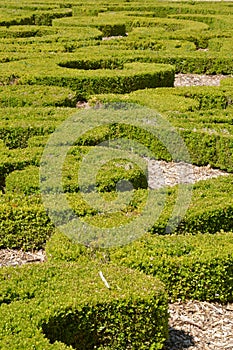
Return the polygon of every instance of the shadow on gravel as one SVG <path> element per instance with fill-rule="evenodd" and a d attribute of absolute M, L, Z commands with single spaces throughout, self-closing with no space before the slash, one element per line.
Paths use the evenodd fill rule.
<path fill-rule="evenodd" d="M 164 350 L 180 350 L 187 349 L 190 347 L 195 345 L 195 343 L 193 337 L 189 334 L 182 330 L 179 330 L 172 327 L 169 327 L 169 338 L 166 342 L 165 345 Z"/>

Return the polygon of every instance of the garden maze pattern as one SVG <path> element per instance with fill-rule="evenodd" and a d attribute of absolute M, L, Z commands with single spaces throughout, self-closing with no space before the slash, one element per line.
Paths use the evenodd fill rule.
<path fill-rule="evenodd" d="M 45 250 L 48 260 L 43 264 L 18 267 L 2 267 L 0 271 L 0 348 L 5 350 L 86 349 L 146 349 L 162 349 L 168 336 L 168 301 L 183 300 L 215 301 L 222 303 L 233 302 L 233 77 L 233 2 L 165 1 L 147 0 L 143 2 L 132 0 L 109 1 L 51 0 L 10 1 L 0 0 L 0 249 Z M 171 235 L 164 233 L 176 199 L 177 187 L 164 187 L 166 202 L 159 218 L 142 238 L 126 246 L 104 249 L 76 244 L 54 227 L 42 203 L 39 179 L 41 157 L 49 137 L 61 123 L 75 113 L 80 113 L 78 106 L 83 103 L 90 108 L 100 108 L 104 105 L 114 104 L 120 108 L 132 104 L 144 106 L 162 114 L 177 131 L 185 143 L 193 164 L 200 166 L 209 166 L 228 172 L 226 176 L 200 181 L 193 186 L 191 203 L 184 217 Z M 144 173 L 133 164 L 129 169 L 124 162 L 110 161 L 98 174 L 97 189 L 106 201 L 115 200 L 117 182 L 124 177 L 134 185 L 133 197 L 125 208 L 112 213 L 101 212 L 90 206 L 81 196 L 77 176 L 81 160 L 95 145 L 113 138 L 131 138 L 143 143 L 158 160 L 171 161 L 171 156 L 162 143 L 144 130 L 112 123 L 98 128 L 83 135 L 68 152 L 63 171 L 63 187 L 69 202 L 75 212 L 82 220 L 107 227 L 125 224 L 141 213 L 148 191 Z M 177 73 L 226 75 L 219 86 L 174 87 L 174 80 Z M 87 195 L 94 202 L 94 195 L 89 187 Z M 108 289 L 99 274 L 100 270 L 109 285 Z M 65 220 L 66 212 L 61 211 L 61 220 Z"/>

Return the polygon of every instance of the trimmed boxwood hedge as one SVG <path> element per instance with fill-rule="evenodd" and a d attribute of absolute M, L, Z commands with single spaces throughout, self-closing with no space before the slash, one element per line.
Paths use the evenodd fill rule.
<path fill-rule="evenodd" d="M 170 123 L 174 126 L 181 136 L 185 143 L 193 163 L 199 165 L 208 165 L 232 172 L 233 166 L 232 111 L 232 101 L 233 91 L 231 85 L 227 85 L 222 87 L 190 87 L 149 89 L 139 90 L 126 95 L 117 95 L 111 94 L 92 96 L 89 100 L 90 105 L 101 104 L 106 104 L 114 102 L 133 103 L 151 108 L 160 113 L 163 112 L 163 117 L 168 119 Z M 144 143 L 146 147 L 153 151 L 157 159 L 171 160 L 171 156 L 167 151 L 163 145 L 153 138 L 147 133 L 129 127 L 121 126 L 117 129 L 118 137 L 127 137 L 139 140 Z"/>
<path fill-rule="evenodd" d="M 35 194 L 28 196 L 21 194 L 9 194 L 1 195 L 0 228 L 0 246 L 5 247 L 29 249 L 39 249 L 44 246 L 47 238 L 52 234 L 54 227 L 49 218 L 43 206 L 40 196 Z M 217 178 L 198 182 L 193 187 L 191 203 L 182 221 L 178 216 L 172 219 L 180 224 L 171 232 L 177 234 L 182 234 L 186 233 L 195 234 L 201 233 L 206 234 L 219 232 L 220 230 L 231 231 L 233 219 L 232 186 L 233 181 L 231 176 L 225 176 Z M 110 203 L 116 199 L 113 193 L 104 194 L 102 206 L 100 206 L 98 201 L 99 197 L 92 193 L 87 193 L 84 197 L 78 193 L 67 193 L 67 200 L 71 209 L 72 209 L 79 219 L 94 226 L 101 227 L 118 227 L 127 223 L 139 216 L 144 207 L 147 200 L 148 190 L 139 189 L 130 194 L 128 191 L 122 194 L 123 204 L 115 205 Z M 154 234 L 166 235 L 168 222 L 177 199 L 177 186 L 170 188 L 164 188 L 165 202 L 160 216 L 151 228 L 147 228 Z M 57 225 L 61 226 L 67 223 L 68 219 L 73 219 L 73 214 L 65 209 L 61 208 L 58 210 L 57 202 L 60 198 L 57 196 L 50 196 L 50 213 L 57 216 Z M 150 207 L 152 216 L 154 208 Z M 154 205 L 161 205 L 159 202 Z M 146 228 L 149 223 L 145 223 Z"/>
<path fill-rule="evenodd" d="M 174 80 L 174 68 L 169 65 L 146 63 L 125 63 L 124 66 L 118 61 L 111 59 L 111 68 L 107 65 L 105 59 L 97 63 L 96 68 L 93 68 L 96 60 L 81 60 L 65 56 L 58 58 L 44 58 L 43 60 L 33 59 L 29 59 L 25 61 L 12 62 L 6 63 L 2 78 L 2 83 L 9 83 L 13 76 L 21 84 L 26 84 L 53 85 L 65 87 L 69 87 L 76 92 L 79 98 L 84 98 L 92 94 L 113 92 L 118 93 L 127 93 L 138 89 L 142 89 L 147 87 L 151 87 L 173 86 Z M 46 69 L 49 65 L 50 69 Z"/>
<path fill-rule="evenodd" d="M 5 182 L 6 176 L 10 173 L 15 170 L 20 170 L 25 168 L 26 166 L 31 165 L 35 165 L 39 166 L 40 162 L 40 159 L 43 152 L 43 149 L 38 147 L 34 147 L 34 148 L 17 149 L 13 150 L 8 150 L 7 148 L 3 148 L 1 151 L 1 156 L 0 161 L 1 159 L 0 168 L 0 186 L 1 190 L 4 190 L 5 186 Z"/>
<path fill-rule="evenodd" d="M 59 9 L 53 9 L 45 11 L 39 9 L 38 11 L 31 11 L 27 9 L 17 9 L 17 11 L 13 8 L 1 8 L 0 26 L 5 26 L 7 27 L 15 25 L 37 25 L 50 26 L 52 23 L 52 19 L 59 18 L 68 16 L 72 16 L 72 10 L 67 8 Z"/>
<path fill-rule="evenodd" d="M 73 114 L 74 110 L 73 108 L 57 107 L 38 107 L 34 108 L 33 105 L 28 107 L 6 107 L 0 108 L 1 117 L 0 124 L 0 138 L 4 141 L 5 145 L 11 149 L 16 148 L 23 148 L 27 147 L 29 139 L 35 136 L 45 136 L 52 133 L 60 123 Z M 47 87 L 32 87 L 32 90 L 46 92 Z M 28 102 L 34 103 L 34 100 L 33 96 L 28 96 Z M 50 96 L 50 103 L 52 103 L 51 98 L 56 100 L 56 97 Z M 51 93 L 53 87 L 48 88 Z M 35 102 L 36 103 L 44 103 L 41 101 Z M 75 113 L 79 112 L 76 108 Z M 21 105 L 21 101 L 19 98 L 19 102 Z"/>
<path fill-rule="evenodd" d="M 84 179 L 86 185 L 82 183 L 82 191 L 90 192 L 96 189 L 101 192 L 105 192 L 116 191 L 117 184 L 122 180 L 129 181 L 132 185 L 134 189 L 143 188 L 147 188 L 147 182 L 146 175 L 140 167 L 133 163 L 122 159 L 117 159 L 109 162 L 98 169 L 96 180 L 93 184 L 87 175 L 87 179 Z M 28 194 L 39 193 L 40 188 L 39 179 L 39 167 L 33 166 L 29 166 L 21 170 L 17 170 L 10 173 L 6 178 L 5 191 L 9 193 L 11 192 Z M 79 156 L 67 156 L 66 160 L 63 166 L 63 184 L 64 192 L 78 192 L 80 188 L 78 181 L 78 175 L 81 153 L 86 154 L 88 149 L 81 150 L 80 155 Z M 48 192 L 52 189 L 48 188 Z"/>
<path fill-rule="evenodd" d="M 77 102 L 77 98 L 74 92 L 69 89 L 64 87 L 46 86 L 47 87 L 41 86 L 19 85 L 13 85 L 9 86 L 0 86 L 0 108 L 5 107 L 26 107 L 30 106 L 37 107 L 45 107 L 49 106 L 62 107 L 75 107 Z"/>
<path fill-rule="evenodd" d="M 1 309 L 0 328 L 1 339 L 0 348 L 9 348 L 13 350 L 25 350 L 35 348 L 39 350 L 52 349 L 114 349 L 124 350 L 129 349 L 152 349 L 157 350 L 162 349 L 168 334 L 168 326 L 167 297 L 161 282 L 156 279 L 132 270 L 111 265 L 93 264 L 86 260 L 79 264 L 66 263 L 37 265 L 18 268 L 2 268 L 0 272 Z M 110 290 L 105 286 L 99 275 L 100 270 L 110 285 Z"/>
<path fill-rule="evenodd" d="M 80 245 L 74 243 L 61 233 L 57 231 L 46 244 L 46 253 L 50 261 L 78 261 L 86 256 L 95 261 L 107 260 L 119 265 L 126 266 L 157 277 L 164 282 L 169 296 L 169 300 L 173 302 L 179 299 L 193 299 L 205 301 L 232 302 L 233 298 L 233 233 L 200 234 L 194 235 L 182 235 L 160 236 L 147 234 L 139 240 L 119 248 L 111 248 L 107 250 L 92 250 L 90 247 L 85 249 Z"/>

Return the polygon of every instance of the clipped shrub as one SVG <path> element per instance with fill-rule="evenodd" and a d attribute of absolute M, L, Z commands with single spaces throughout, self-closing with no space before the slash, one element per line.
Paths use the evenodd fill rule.
<path fill-rule="evenodd" d="M 10 173 L 7 177 L 5 183 L 5 191 L 8 192 L 25 193 L 23 194 L 29 195 L 33 193 L 39 193 L 39 167 L 31 166 L 29 166 L 22 170 L 16 170 Z"/>
<path fill-rule="evenodd" d="M 29 107 L 4 107 L 0 109 L 1 114 L 0 129 L 0 138 L 4 141 L 5 145 L 11 149 L 16 148 L 23 148 L 27 147 L 29 139 L 35 136 L 44 136 L 52 133 L 61 122 L 70 116 L 74 113 L 74 108 L 50 107 L 39 107 L 35 108 L 32 106 Z M 31 95 L 29 99 L 33 104 L 33 98 Z M 76 114 L 79 111 L 75 110 Z"/>
<path fill-rule="evenodd" d="M 89 67 L 86 67 L 85 60 L 82 60 L 82 64 L 80 67 L 80 60 L 77 58 L 73 60 L 69 56 L 69 60 L 62 58 L 51 59 L 45 58 L 39 61 L 37 59 L 31 60 L 26 60 L 26 65 L 24 61 L 15 62 L 14 68 L 9 66 L 5 68 L 2 81 L 4 84 L 12 78 L 12 71 L 20 84 L 38 85 L 52 85 L 68 87 L 77 93 L 77 97 L 82 99 L 91 94 L 115 92 L 116 93 L 127 93 L 139 89 L 143 89 L 147 87 L 151 87 L 173 86 L 174 80 L 174 70 L 172 66 L 168 65 L 148 63 L 125 63 L 122 70 L 122 63 L 119 64 L 117 60 L 115 65 L 112 66 L 113 69 L 105 69 L 105 60 L 102 60 L 101 68 L 97 66 L 94 70 L 92 68 L 96 59 L 89 60 Z M 28 72 L 28 63 L 30 66 L 30 72 Z M 49 72 L 47 69 L 48 65 L 50 68 Z M 14 64 L 11 61 L 9 65 Z M 76 60 L 78 68 L 76 68 Z"/>
<path fill-rule="evenodd" d="M 0 184 L 1 188 L 5 188 L 5 179 L 8 174 L 15 170 L 20 170 L 25 168 L 26 166 L 31 165 L 39 165 L 41 156 L 44 149 L 37 147 L 34 148 L 28 149 L 29 148 L 23 149 L 9 150 L 6 148 L 2 149 L 0 161 L 1 159 L 0 168 Z"/>
<path fill-rule="evenodd" d="M 86 178 L 82 181 L 82 191 L 90 192 L 96 189 L 101 192 L 110 191 L 124 191 L 132 189 L 147 188 L 146 169 L 142 169 L 132 162 L 127 161 L 123 159 L 116 159 L 104 164 L 99 169 L 99 164 L 97 167 L 97 177 L 94 179 L 86 174 Z M 34 193 L 38 193 L 40 188 L 39 177 L 39 166 L 28 166 L 21 170 L 12 171 L 6 178 L 5 187 L 6 192 L 11 193 L 9 192 L 23 193 L 27 195 Z M 82 160 L 81 153 L 87 153 L 89 149 L 81 150 L 80 155 L 75 157 L 71 155 L 67 157 L 63 167 L 63 175 L 62 180 L 64 192 L 78 192 L 80 189 L 78 178 L 79 167 Z M 47 192 L 51 191 L 51 188 L 47 187 Z M 55 191 L 54 185 L 52 184 L 53 191 Z"/>
<path fill-rule="evenodd" d="M 65 88 L 49 86 L 45 87 L 43 86 L 15 85 L 0 87 L 0 107 L 29 107 L 27 106 L 40 107 L 52 106 L 59 107 L 75 107 L 76 105 L 77 99 L 74 92 L 69 89 Z"/>
<path fill-rule="evenodd" d="M 38 25 L 51 26 L 53 18 L 59 18 L 73 15 L 72 14 L 72 10 L 64 8 L 65 9 L 59 9 L 41 10 L 40 8 L 36 8 L 37 11 L 33 11 L 30 9 L 21 8 L 23 9 L 18 8 L 16 12 L 14 8 L 1 8 L 0 26 L 4 26 L 8 27 L 14 25 Z"/>
<path fill-rule="evenodd" d="M 108 18 L 104 18 L 85 16 L 82 15 L 81 17 L 73 17 L 68 20 L 62 19 L 53 20 L 53 26 L 72 27 L 79 27 L 83 26 L 94 27 L 98 29 L 102 32 L 102 35 L 106 37 L 111 36 L 116 36 L 123 35 L 123 37 L 126 33 L 126 27 L 124 22 L 125 21 L 120 18 L 115 19 L 117 20 L 111 18 L 111 16 L 108 16 Z"/>
<path fill-rule="evenodd" d="M 233 282 L 232 272 L 233 268 L 233 257 L 232 253 L 233 243 L 233 233 L 215 233 L 214 235 L 208 234 L 186 235 L 154 236 L 147 234 L 140 239 L 122 247 L 105 250 L 99 250 L 94 253 L 90 248 L 83 251 L 82 246 L 75 243 L 57 231 L 46 244 L 46 253 L 50 261 L 79 261 L 84 255 L 95 261 L 107 259 L 115 264 L 129 267 L 140 271 L 149 275 L 155 276 L 164 282 L 170 301 L 193 299 L 205 301 L 232 302 Z"/>
<path fill-rule="evenodd" d="M 221 87 L 197 87 L 190 87 L 168 88 L 138 90 L 126 95 L 122 95 L 106 94 L 93 96 L 89 101 L 91 105 L 96 103 L 103 104 L 122 102 L 123 103 L 134 103 L 151 108 L 160 113 L 174 126 L 181 136 L 185 143 L 193 163 L 201 166 L 210 164 L 211 166 L 232 172 L 233 168 L 232 147 L 233 149 L 232 136 L 232 101 L 231 103 L 232 90 L 231 86 Z M 146 147 L 153 151 L 156 158 L 171 161 L 171 156 L 162 143 L 144 131 L 140 131 L 133 128 L 128 128 L 121 126 L 116 131 L 118 137 L 127 137 L 139 140 L 144 143 Z M 172 141 L 172 134 L 169 136 Z"/>
<path fill-rule="evenodd" d="M 85 261 L 80 264 L 47 264 L 40 266 L 28 266 L 21 268 L 7 268 L 1 270 L 1 316 L 0 323 L 1 335 L 0 346 L 4 348 L 9 345 L 12 350 L 20 349 L 27 350 L 36 345 L 37 349 L 94 349 L 128 349 L 132 348 L 161 350 L 168 335 L 168 326 L 167 297 L 161 282 L 153 278 L 125 268 L 108 265 L 95 264 Z M 105 286 L 99 275 L 100 269 L 108 282 L 110 289 Z M 17 332 L 8 331 L 17 327 Z"/>
<path fill-rule="evenodd" d="M 191 236 L 151 237 L 149 236 L 142 240 L 133 244 L 117 250 L 110 255 L 112 261 L 116 263 L 131 267 L 160 278 L 165 284 L 171 300 L 184 299 L 194 299 L 210 301 L 232 302 L 233 279 L 232 278 L 233 261 L 232 250 L 233 239 L 232 232 L 228 234 L 202 235 Z"/>
<path fill-rule="evenodd" d="M 34 26 L 26 25 L 28 26 L 19 26 L 15 25 L 17 26 L 5 27 L 0 27 L 0 38 L 20 38 L 35 37 L 39 36 L 40 37 L 46 35 L 50 35 L 54 33 L 55 32 L 51 29 L 47 27 L 43 27 L 39 26 L 38 27 Z"/>

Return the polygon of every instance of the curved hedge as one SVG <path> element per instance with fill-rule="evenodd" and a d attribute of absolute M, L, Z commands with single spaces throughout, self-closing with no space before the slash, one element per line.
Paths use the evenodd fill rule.
<path fill-rule="evenodd" d="M 101 103 L 121 102 L 133 103 L 146 106 L 164 115 L 180 134 L 186 145 L 193 163 L 199 165 L 207 165 L 231 172 L 233 171 L 233 155 L 232 151 L 233 147 L 232 131 L 232 99 L 233 93 L 229 78 L 222 87 L 201 86 L 190 87 L 168 88 L 139 90 L 126 95 L 118 95 L 110 94 L 93 96 L 90 100 L 90 104 Z M 127 137 L 143 140 L 146 147 L 153 151 L 157 159 L 171 160 L 171 156 L 162 144 L 157 140 L 146 133 L 132 128 L 128 129 L 121 126 L 118 130 L 117 137 Z M 222 82 L 223 85 L 225 78 Z"/>
<path fill-rule="evenodd" d="M 6 63 L 4 69 L 2 84 L 10 81 L 13 77 L 17 79 L 18 83 L 23 84 L 55 85 L 57 86 L 68 87 L 75 91 L 80 98 L 96 93 L 106 93 L 110 92 L 121 93 L 127 93 L 139 89 L 150 87 L 173 86 L 174 80 L 174 70 L 172 66 L 168 65 L 148 63 L 125 63 L 123 67 L 120 63 L 116 62 L 112 67 L 116 69 L 105 69 L 105 59 L 102 58 L 101 67 L 93 70 L 94 60 L 87 62 L 78 60 L 70 60 L 52 59 L 45 58 L 42 60 L 30 60 Z M 90 69 L 85 68 L 90 64 Z M 74 68 L 77 64 L 78 68 Z M 46 69 L 49 65 L 50 69 Z"/>
<path fill-rule="evenodd" d="M 57 97 L 51 94 L 46 103 L 42 100 L 34 99 L 34 95 L 27 96 L 26 102 L 32 104 L 32 106 L 26 107 L 4 107 L 0 109 L 1 114 L 0 127 L 0 138 L 4 141 L 5 145 L 11 149 L 16 148 L 26 148 L 31 137 L 41 135 L 43 136 L 52 133 L 60 123 L 74 113 L 74 108 L 56 107 L 33 107 L 33 104 L 54 103 L 59 101 L 60 97 L 65 101 L 72 102 L 73 98 L 69 99 L 69 95 L 66 94 L 67 90 L 62 88 L 62 90 L 57 90 L 57 88 L 49 87 L 47 92 L 58 91 L 62 92 L 62 97 L 61 95 L 57 101 Z M 45 93 L 47 88 L 48 87 L 29 87 L 29 90 L 34 91 Z M 15 95 L 15 101 L 22 105 L 22 98 L 18 100 Z M 72 97 L 76 94 L 72 93 Z M 64 91 L 66 95 L 63 95 Z"/>
<path fill-rule="evenodd" d="M 82 191 L 90 192 L 96 189 L 100 192 L 105 192 L 116 191 L 116 187 L 120 182 L 122 180 L 130 182 L 134 189 L 143 188 L 147 188 L 147 182 L 146 175 L 140 167 L 132 162 L 121 159 L 114 159 L 99 167 L 96 179 L 94 183 L 88 178 L 88 174 L 86 174 L 85 184 L 82 184 Z M 24 167 L 24 170 L 17 170 L 12 172 L 7 176 L 5 186 L 6 192 L 24 193 L 25 194 L 39 193 L 40 188 L 39 179 L 39 167 L 34 166 Z M 80 186 L 78 182 L 78 174 L 81 157 L 84 154 L 88 153 L 88 149 L 82 149 L 75 156 L 71 155 L 67 156 L 63 166 L 63 186 L 64 192 L 77 192 L 80 190 Z M 48 192 L 52 189 L 48 188 Z M 127 185 L 124 189 L 127 190 Z M 122 183 L 122 190 L 124 188 Z"/>
<path fill-rule="evenodd" d="M 101 260 L 104 256 L 114 264 L 126 266 L 131 268 L 159 278 L 164 284 L 169 296 L 170 301 L 192 299 L 210 301 L 229 302 L 233 302 L 233 233 L 227 233 L 204 234 L 190 235 L 152 236 L 148 234 L 139 240 L 125 246 L 118 248 L 94 252 L 90 249 L 85 249 L 80 245 L 74 243 L 61 233 L 56 232 L 47 243 L 46 248 L 46 252 L 50 261 L 79 261 L 83 256 L 87 256 L 95 261 Z"/>
<path fill-rule="evenodd" d="M 0 86 L 0 108 L 5 107 L 26 107 L 30 106 L 37 107 L 44 107 L 48 106 L 61 107 L 76 107 L 77 98 L 74 92 L 69 89 L 64 87 L 42 86 L 18 85 L 12 85 L 10 86 Z"/>
<path fill-rule="evenodd" d="M 54 226 L 51 222 L 42 203 L 41 196 L 37 194 L 27 196 L 21 193 L 8 193 L 1 196 L 0 227 L 0 247 L 22 248 L 25 250 L 30 248 L 39 249 L 44 246 L 47 239 L 54 232 Z M 178 217 L 173 218 L 175 223 L 176 219 L 179 223 L 174 232 L 176 234 L 197 234 L 201 232 L 202 234 L 215 233 L 221 230 L 228 231 L 232 230 L 233 215 L 232 190 L 232 176 L 224 176 L 217 178 L 199 182 L 193 186 L 191 204 L 182 220 Z M 79 193 L 66 193 L 66 197 L 70 207 L 78 218 L 83 221 L 98 227 L 118 227 L 131 221 L 141 214 L 147 200 L 148 194 L 148 190 L 138 189 L 132 193 L 128 191 L 121 194 L 122 204 L 114 203 L 115 198 L 114 194 L 110 193 L 105 194 L 102 201 L 102 207 L 99 203 L 99 197 L 94 193 L 86 193 L 84 197 Z M 166 235 L 166 228 L 177 198 L 177 186 L 173 188 L 164 188 L 165 202 L 162 208 L 161 214 L 149 230 L 154 234 Z M 50 200 L 51 206 L 50 210 L 57 218 L 57 225 L 61 226 L 67 223 L 68 220 L 73 218 L 73 213 L 62 208 L 58 209 L 57 202 L 61 199 L 57 196 L 50 195 Z M 151 214 L 154 215 L 154 210 L 151 206 Z M 146 228 L 149 224 L 145 223 Z M 161 196 L 161 192 L 157 195 Z"/>
<path fill-rule="evenodd" d="M 64 8 L 65 9 L 61 9 L 42 10 L 38 9 L 38 11 L 31 11 L 28 9 L 17 9 L 17 11 L 13 8 L 1 8 L 0 26 L 4 26 L 8 27 L 14 25 L 44 25 L 49 26 L 52 24 L 52 20 L 56 18 L 64 17 L 72 15 L 72 10 Z"/>
<path fill-rule="evenodd" d="M 111 265 L 98 265 L 85 261 L 78 265 L 66 263 L 60 264 L 47 264 L 40 266 L 28 266 L 21 268 L 2 268 L 0 272 L 1 309 L 0 328 L 1 337 L 0 348 L 9 348 L 13 350 L 29 350 L 36 346 L 37 350 L 62 349 L 120 349 L 135 348 L 143 350 L 150 349 L 161 350 L 168 335 L 168 326 L 167 297 L 162 284 L 157 280 L 134 271 L 120 267 L 115 267 Z M 105 286 L 99 275 L 100 269 L 110 285 L 110 290 Z"/>

